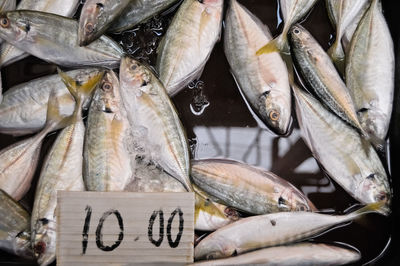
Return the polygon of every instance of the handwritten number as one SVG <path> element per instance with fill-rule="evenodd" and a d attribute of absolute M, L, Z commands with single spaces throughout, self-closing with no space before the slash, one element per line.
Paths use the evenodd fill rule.
<path fill-rule="evenodd" d="M 161 244 L 163 240 L 164 234 L 164 222 L 163 211 L 161 210 L 157 211 L 154 211 L 149 220 L 148 235 L 149 241 L 157 247 L 159 247 Z M 159 216 L 159 238 L 156 242 L 153 238 L 153 224 L 158 214 Z"/>
<path fill-rule="evenodd" d="M 88 204 L 85 209 L 86 213 L 86 216 L 83 229 L 82 236 L 83 237 L 82 244 L 82 254 L 83 256 L 86 252 L 88 241 L 88 234 L 90 222 L 92 211 L 92 209 Z"/>
<path fill-rule="evenodd" d="M 179 244 L 183 231 L 184 222 L 182 210 L 178 207 L 178 208 L 174 210 L 171 214 L 170 218 L 168 219 L 167 232 L 167 236 L 168 242 L 171 248 L 176 248 Z M 172 241 L 171 232 L 171 228 L 173 220 L 177 212 L 178 214 L 179 212 L 179 231 L 175 240 L 176 241 Z"/>
<path fill-rule="evenodd" d="M 100 217 L 99 223 L 96 230 L 96 244 L 98 248 L 104 251 L 111 251 L 118 247 L 121 243 L 123 239 L 124 235 L 123 230 L 124 232 L 123 222 L 122 218 L 118 210 L 110 210 L 106 212 L 105 212 L 101 218 Z M 104 246 L 102 238 L 103 237 L 102 232 L 103 222 L 112 214 L 114 214 L 117 218 L 120 230 L 121 230 L 119 234 L 118 239 L 112 246 Z"/>

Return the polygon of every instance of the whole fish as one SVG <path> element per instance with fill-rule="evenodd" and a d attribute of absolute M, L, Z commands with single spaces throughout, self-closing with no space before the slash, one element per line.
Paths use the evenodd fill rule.
<path fill-rule="evenodd" d="M 128 5 L 119 17 L 115 20 L 113 22 L 108 30 L 109 32 L 118 33 L 128 29 L 132 28 L 140 23 L 142 23 L 166 9 L 171 6 L 179 0 L 131 0 Z"/>
<path fill-rule="evenodd" d="M 194 254 L 195 260 L 206 259 L 215 259 L 227 257 L 237 254 L 241 254 L 249 251 L 266 247 L 291 243 L 306 239 L 319 234 L 337 225 L 354 220 L 360 216 L 372 212 L 377 212 L 383 203 L 372 203 L 358 210 L 345 215 L 331 215 L 309 212 L 284 212 L 248 217 L 223 227 L 212 233 L 206 237 L 195 247 Z"/>
<path fill-rule="evenodd" d="M 313 204 L 294 186 L 285 180 L 268 171 L 236 161 L 223 159 L 206 159 L 204 160 L 192 161 L 191 176 L 194 184 L 195 184 L 220 203 L 227 205 L 252 214 L 262 214 L 285 211 L 305 211 L 316 210 Z"/>
<path fill-rule="evenodd" d="M 61 16 L 72 17 L 75 13 L 79 5 L 80 0 L 67 0 L 69 1 L 61 0 L 21 0 L 16 8 L 19 10 L 33 10 L 51 13 L 61 15 Z M 8 43 L 4 43 L 1 48 L 0 55 L 0 67 L 4 67 L 12 63 L 22 59 L 28 56 L 29 54 L 23 51 Z M 8 10 L 14 10 L 14 8 Z"/>
<path fill-rule="evenodd" d="M 57 190 L 72 191 L 85 191 L 84 183 L 82 175 L 83 161 L 82 157 L 85 128 L 82 117 L 82 104 L 89 99 L 93 90 L 104 73 L 99 73 L 84 84 L 80 85 L 65 73 L 60 72 L 61 77 L 75 99 L 76 105 L 73 115 L 68 118 L 69 125 L 64 128 L 59 134 L 48 154 L 42 167 L 36 191 L 31 220 L 32 244 L 38 264 L 43 265 L 48 265 L 55 260 L 56 252 L 56 220 Z"/>
<path fill-rule="evenodd" d="M 68 67 L 95 66 L 110 68 L 118 67 L 123 50 L 116 42 L 106 36 L 102 36 L 87 46 L 81 48 L 78 44 L 78 22 L 72 19 L 52 14 L 35 11 L 21 10 L 23 11 L 9 11 L 0 15 L 0 37 L 20 49 L 44 60 L 49 62 Z"/>
<path fill-rule="evenodd" d="M 318 43 L 306 29 L 299 25 L 293 25 L 288 34 L 294 61 L 299 72 L 308 86 L 329 109 L 339 117 L 357 129 L 362 134 L 366 137 L 369 136 L 364 131 L 358 120 L 354 104 L 348 89 L 335 68 L 330 58 Z"/>
<path fill-rule="evenodd" d="M 318 0 L 280 0 L 280 6 L 281 12 L 283 16 L 284 26 L 281 34 L 276 38 L 270 41 L 257 51 L 257 55 L 262 55 L 260 54 L 280 51 L 287 54 L 290 52 L 287 37 L 287 35 L 292 25 L 293 25 L 302 19 L 311 9 Z"/>
<path fill-rule="evenodd" d="M 190 164 L 187 138 L 174 106 L 167 94 L 163 85 L 151 70 L 137 61 L 129 57 L 125 57 L 121 60 L 120 73 L 121 99 L 127 111 L 128 117 L 132 130 L 136 137 L 150 154 L 150 158 L 163 169 L 182 183 L 187 190 L 191 190 L 191 185 L 189 177 Z"/>
<path fill-rule="evenodd" d="M 0 249 L 24 258 L 31 259 L 33 258 L 33 253 L 31 248 L 30 239 L 30 215 L 20 204 L 10 197 L 7 193 L 0 189 Z"/>
<path fill-rule="evenodd" d="M 364 204 L 386 200 L 388 206 L 390 203 L 391 195 L 391 191 L 385 170 L 377 154 L 372 146 L 367 142 L 349 125 L 330 112 L 316 99 L 296 86 L 292 86 L 296 102 L 296 112 L 303 139 L 312 152 L 314 156 L 320 163 L 328 174 L 353 197 L 360 202 Z"/>
<path fill-rule="evenodd" d="M 80 46 L 86 45 L 90 43 L 100 37 L 108 28 L 114 20 L 116 20 L 125 9 L 132 0 L 87 0 L 83 5 L 79 21 L 78 37 L 78 41 Z"/>
<path fill-rule="evenodd" d="M 379 1 L 374 0 L 369 9 L 360 22 L 351 42 L 347 59 L 346 70 L 346 82 L 356 108 L 359 120 L 362 126 L 367 133 L 376 137 L 382 142 L 385 140 L 389 127 L 393 105 L 395 60 L 393 42 L 388 26 L 378 4 Z"/>
<path fill-rule="evenodd" d="M 206 261 L 193 264 L 194 265 L 199 266 L 236 265 L 261 264 L 265 266 L 298 266 L 321 265 L 346 265 L 358 261 L 361 257 L 360 253 L 352 249 L 333 245 L 314 243 L 309 243 L 301 243 L 289 245 L 273 247 L 263 249 L 224 259 Z"/>
<path fill-rule="evenodd" d="M 57 74 L 38 78 L 12 87 L 6 91 L 0 104 L 0 133 L 19 135 L 29 134 L 39 131 L 44 127 L 46 120 L 46 115 L 47 105 L 50 93 L 53 91 L 58 102 L 61 114 L 68 116 L 73 113 L 75 102 L 65 85 Z M 68 75 L 84 84 L 91 76 L 99 74 L 99 70 L 94 68 L 67 71 Z"/>
<path fill-rule="evenodd" d="M 200 190 L 201 189 L 194 185 L 193 186 L 195 193 L 195 230 L 210 231 L 214 231 L 239 219 L 240 217 L 238 212 L 232 208 L 226 206 L 212 201 L 210 197 L 205 192 Z"/>
<path fill-rule="evenodd" d="M 341 0 L 326 0 L 326 5 L 328 12 L 329 17 L 336 30 L 335 40 L 331 47 L 329 48 L 328 53 L 332 59 L 340 73 L 344 75 L 345 61 L 345 54 L 342 47 L 341 43 L 342 37 L 345 31 L 357 15 L 369 4 L 369 0 L 355 0 L 351 1 Z"/>
<path fill-rule="evenodd" d="M 202 1 L 194 0 L 185 0 L 175 15 L 165 35 L 159 45 L 156 69 L 160 79 L 164 85 L 169 95 L 172 96 L 176 94 L 193 80 L 200 77 L 202 72 L 215 44 L 220 38 L 222 20 L 223 0 L 206 0 Z"/>
<path fill-rule="evenodd" d="M 30 188 L 32 178 L 35 172 L 41 147 L 43 140 L 49 132 L 59 129 L 65 126 L 68 120 L 60 113 L 59 105 L 55 96 L 51 93 L 48 105 L 46 125 L 42 130 L 34 136 L 16 143 L 0 151 L 0 189 L 2 189 L 16 200 L 20 200 Z"/>
<path fill-rule="evenodd" d="M 128 184 L 132 181 L 133 175 L 128 148 L 131 142 L 129 120 L 128 122 L 126 111 L 121 100 L 119 82 L 118 78 L 113 71 L 107 71 L 99 87 L 95 92 L 89 110 L 85 139 L 84 150 L 84 176 L 86 187 L 89 191 L 123 191 Z"/>
<path fill-rule="evenodd" d="M 288 77 L 288 72 L 285 64 L 278 52 L 256 56 L 257 49 L 272 39 L 269 29 L 257 18 L 235 0 L 230 0 L 229 7 L 226 16 L 225 23 L 224 50 L 234 77 L 238 85 L 251 107 L 262 121 L 272 130 L 279 135 L 283 135 L 287 134 L 291 118 L 291 95 Z"/>

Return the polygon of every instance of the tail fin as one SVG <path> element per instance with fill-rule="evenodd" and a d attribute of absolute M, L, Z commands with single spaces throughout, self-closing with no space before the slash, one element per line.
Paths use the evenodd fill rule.
<path fill-rule="evenodd" d="M 378 213 L 382 214 L 386 201 L 380 201 L 378 202 L 370 203 L 359 209 L 346 215 L 345 216 L 347 221 L 353 220 L 359 217 L 360 216 L 370 213 Z"/>
<path fill-rule="evenodd" d="M 53 89 L 50 94 L 48 102 L 47 110 L 46 127 L 45 125 L 46 130 L 44 131 L 49 132 L 55 130 L 60 129 L 66 126 L 70 123 L 71 123 L 70 117 L 68 117 L 62 114 L 60 104 L 56 95 L 55 91 Z"/>
<path fill-rule="evenodd" d="M 256 54 L 258 56 L 264 54 L 272 53 L 275 52 L 279 52 L 282 54 L 290 54 L 290 50 L 288 41 L 287 36 L 287 30 L 284 30 L 279 36 L 269 42 L 257 51 Z"/>
<path fill-rule="evenodd" d="M 266 54 L 275 52 L 279 52 L 281 50 L 278 47 L 277 39 L 273 39 L 261 48 L 258 51 L 257 49 L 256 55 L 259 56 L 263 54 Z"/>
<path fill-rule="evenodd" d="M 79 109 L 80 107 L 81 109 L 82 105 L 86 99 L 90 97 L 96 86 L 102 78 L 104 74 L 104 71 L 101 72 L 92 77 L 85 83 L 81 84 L 68 75 L 64 72 L 57 68 L 59 74 L 62 80 L 76 101 L 78 106 L 76 108 L 80 105 Z"/>
<path fill-rule="evenodd" d="M 345 55 L 342 47 L 337 35 L 337 38 L 333 44 L 328 50 L 327 52 L 330 57 L 335 65 L 339 73 L 343 76 L 345 72 Z"/>

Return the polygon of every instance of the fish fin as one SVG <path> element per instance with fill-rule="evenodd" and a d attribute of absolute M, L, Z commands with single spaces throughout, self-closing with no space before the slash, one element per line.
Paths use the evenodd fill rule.
<path fill-rule="evenodd" d="M 259 56 L 263 54 L 266 54 L 275 52 L 279 52 L 280 50 L 278 46 L 278 39 L 273 39 L 261 48 L 258 51 L 257 49 L 256 55 Z"/>
<path fill-rule="evenodd" d="M 385 209 L 386 201 L 378 201 L 380 202 L 376 202 L 370 203 L 359 209 L 346 215 L 348 221 L 351 220 L 355 219 L 363 215 L 370 213 L 378 213 L 382 214 L 387 212 L 383 209 Z"/>
<path fill-rule="evenodd" d="M 47 109 L 46 127 L 51 128 L 51 130 L 59 129 L 65 127 L 71 123 L 71 116 L 68 117 L 61 114 L 61 109 L 55 90 L 52 90 L 49 97 Z"/>
<path fill-rule="evenodd" d="M 99 82 L 102 78 L 104 74 L 104 71 L 101 72 L 88 79 L 85 83 L 81 84 L 68 75 L 64 72 L 58 68 L 57 69 L 58 73 L 60 76 L 65 85 L 77 102 L 82 101 L 82 102 L 87 98 L 89 98 Z"/>
<path fill-rule="evenodd" d="M 339 73 L 343 76 L 345 72 L 345 55 L 342 46 L 340 42 L 340 39 L 336 39 L 332 46 L 329 48 L 327 52 L 334 64 Z"/>

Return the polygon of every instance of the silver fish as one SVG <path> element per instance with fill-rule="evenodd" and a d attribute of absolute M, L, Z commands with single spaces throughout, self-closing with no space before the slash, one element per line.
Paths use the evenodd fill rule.
<path fill-rule="evenodd" d="M 33 253 L 31 248 L 30 239 L 30 215 L 20 204 L 10 197 L 7 193 L 0 189 L 0 249 L 16 255 L 22 257 L 29 259 L 33 259 Z"/>
<path fill-rule="evenodd" d="M 16 0 L 0 0 L 0 12 L 2 12 L 10 10 L 14 10 L 16 7 Z"/>
<path fill-rule="evenodd" d="M 256 51 L 264 44 L 273 39 L 268 27 L 235 0 L 231 0 L 229 6 L 226 16 L 225 23 L 224 48 L 225 54 L 231 67 L 232 73 L 239 87 L 252 108 L 261 120 L 272 130 L 279 135 L 283 135 L 287 134 L 291 119 L 291 94 L 288 77 L 288 72 L 285 64 L 281 57 L 277 52 L 256 56 Z"/>
<path fill-rule="evenodd" d="M 60 111 L 62 115 L 68 116 L 73 113 L 75 102 L 65 85 L 57 74 L 38 78 L 12 87 L 6 91 L 0 104 L 0 132 L 5 134 L 20 135 L 34 133 L 40 130 L 44 127 L 46 120 L 46 115 L 47 105 L 50 93 L 53 91 L 60 107 Z M 81 69 L 66 72 L 76 80 L 85 83 L 90 77 L 99 73 L 99 70 L 95 68 Z"/>
<path fill-rule="evenodd" d="M 308 200 L 304 194 L 291 184 L 285 180 L 268 171 L 236 161 L 223 159 L 206 159 L 204 160 L 192 161 L 191 176 L 194 184 L 195 184 L 220 203 L 227 205 L 252 214 L 263 214 L 284 211 L 303 211 L 316 210 L 315 206 Z"/>
<path fill-rule="evenodd" d="M 345 54 L 341 44 L 342 37 L 345 31 L 348 27 L 361 11 L 367 7 L 369 3 L 369 0 L 355 0 L 351 1 L 341 0 L 326 0 L 326 5 L 331 22 L 335 26 L 336 30 L 335 40 L 331 47 L 329 48 L 328 53 L 332 59 L 340 73 L 344 75 L 345 61 Z"/>
<path fill-rule="evenodd" d="M 85 187 L 82 175 L 83 161 L 82 157 L 85 128 L 82 117 L 82 104 L 89 99 L 93 90 L 102 77 L 103 73 L 98 74 L 82 85 L 78 85 L 75 80 L 68 76 L 64 73 L 60 72 L 61 77 L 75 99 L 76 103 L 75 109 L 73 115 L 68 118 L 69 125 L 64 128 L 58 135 L 43 164 L 36 190 L 34 203 L 32 212 L 31 227 L 32 236 L 31 237 L 32 244 L 38 264 L 42 265 L 48 265 L 55 260 L 56 252 L 56 231 L 57 225 L 56 220 L 57 190 L 72 191 L 84 191 Z"/>
<path fill-rule="evenodd" d="M 113 71 L 108 71 L 104 76 L 99 88 L 95 91 L 89 111 L 85 138 L 84 153 L 84 177 L 86 186 L 89 191 L 123 191 L 133 178 L 130 156 L 128 149 L 131 142 L 129 122 L 120 95 L 119 80 Z"/>
<path fill-rule="evenodd" d="M 50 132 L 56 130 L 65 126 L 66 118 L 60 114 L 60 110 L 55 96 L 51 93 L 47 111 L 47 118 L 45 127 L 39 133 L 34 136 L 16 143 L 0 151 L 0 187 L 12 197 L 16 200 L 20 200 L 29 189 L 37 164 L 42 142 L 46 135 Z"/>
<path fill-rule="evenodd" d="M 281 34 L 276 38 L 270 41 L 257 51 L 257 55 L 262 55 L 260 54 L 280 51 L 286 54 L 290 52 L 287 37 L 287 35 L 292 25 L 293 25 L 302 19 L 311 9 L 318 0 L 280 0 L 280 4 L 281 12 L 283 16 L 284 23 L 284 27 Z"/>
<path fill-rule="evenodd" d="M 79 21 L 78 36 L 78 41 L 80 46 L 86 45 L 90 43 L 100 37 L 108 28 L 111 24 L 126 8 L 131 1 L 132 0 L 87 0 L 83 5 Z"/>
<path fill-rule="evenodd" d="M 364 131 L 358 120 L 354 104 L 348 89 L 335 68 L 330 58 L 323 49 L 308 31 L 298 24 L 293 26 L 288 34 L 293 58 L 299 72 L 308 86 L 329 109 L 339 117 L 357 129 L 362 134 L 367 137 L 369 136 Z"/>
<path fill-rule="evenodd" d="M 394 89 L 394 82 L 395 60 L 393 42 L 388 26 L 378 4 L 379 1 L 373 1 L 368 11 L 366 12 L 353 36 L 349 49 L 346 67 L 346 83 L 354 102 L 361 125 L 367 133 L 376 137 L 384 143 L 389 127 L 393 105 Z"/>
<path fill-rule="evenodd" d="M 118 67 L 123 50 L 116 42 L 106 36 L 102 36 L 87 46 L 81 48 L 78 44 L 78 22 L 72 19 L 48 13 L 24 10 L 22 11 L 9 11 L 0 15 L 0 37 L 19 48 L 33 55 L 49 62 L 68 67 L 95 66 L 110 68 Z"/>
<path fill-rule="evenodd" d="M 154 162 L 182 183 L 187 190 L 191 190 L 191 185 L 189 177 L 189 171 L 190 165 L 187 138 L 174 106 L 167 94 L 163 85 L 150 69 L 137 61 L 128 57 L 124 57 L 121 61 L 120 72 L 121 97 L 124 105 L 127 110 L 128 119 L 132 128 L 138 139 L 149 153 Z"/>
<path fill-rule="evenodd" d="M 172 96 L 176 94 L 193 80 L 200 77 L 202 72 L 215 44 L 219 40 L 221 30 L 222 18 L 223 0 L 206 0 L 202 1 L 194 0 L 185 0 L 180 7 L 158 47 L 158 54 L 156 68 L 157 72 L 169 95 Z"/>
<path fill-rule="evenodd" d="M 131 0 L 123 13 L 113 22 L 108 30 L 110 32 L 119 33 L 125 30 L 132 28 L 140 23 L 142 23 L 166 9 L 171 6 L 179 0 Z"/>
<path fill-rule="evenodd" d="M 313 243 L 307 243 L 303 243 L 281 246 L 267 248 L 224 259 L 206 261 L 195 263 L 192 265 L 201 266 L 234 265 L 247 265 L 260 264 L 266 266 L 299 266 L 322 265 L 348 265 L 346 264 L 357 262 L 361 257 L 360 253 L 352 249 L 333 245 Z"/>
<path fill-rule="evenodd" d="M 355 199 L 364 204 L 386 200 L 388 205 L 390 204 L 391 192 L 387 176 L 384 168 L 378 156 L 373 147 L 358 134 L 353 128 L 331 113 L 314 98 L 294 85 L 293 89 L 296 101 L 296 112 L 303 139 L 312 152 L 314 156 L 321 164 L 327 173 Z"/>
<path fill-rule="evenodd" d="M 17 10 L 33 10 L 51 13 L 59 15 L 68 17 L 72 17 L 75 13 L 81 0 L 67 0 L 69 1 L 61 0 L 21 0 L 17 6 Z M 0 53 L 0 67 L 4 67 L 12 63 L 22 59 L 28 56 L 29 54 L 23 51 L 8 43 L 4 43 L 1 48 Z M 8 10 L 13 10 L 12 8 Z"/>
<path fill-rule="evenodd" d="M 321 233 L 337 225 L 353 220 L 358 217 L 367 213 L 379 211 L 383 203 L 379 202 L 370 204 L 358 210 L 345 215 L 331 215 L 309 212 L 284 212 L 255 216 L 245 218 L 219 229 L 206 237 L 195 247 L 194 254 L 195 260 L 206 259 L 217 259 L 231 256 L 234 254 L 241 254 L 253 250 L 266 247 L 291 243 L 306 239 Z"/>

